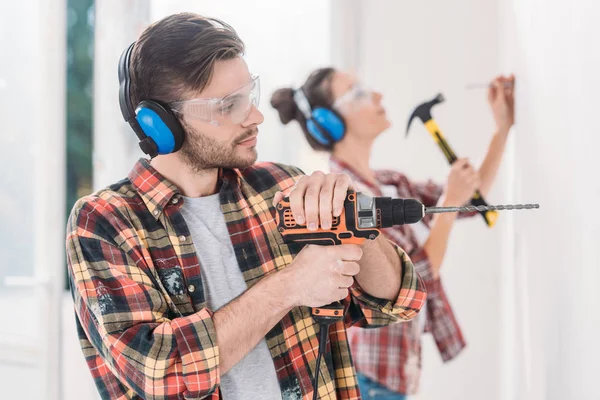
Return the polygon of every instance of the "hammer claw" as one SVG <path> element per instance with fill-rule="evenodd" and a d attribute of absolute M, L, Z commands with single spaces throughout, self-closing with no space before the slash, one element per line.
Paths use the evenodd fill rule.
<path fill-rule="evenodd" d="M 436 105 L 446 100 L 441 92 L 436 97 L 429 101 L 421 104 L 415 108 L 409 119 L 407 126 L 405 137 L 408 137 L 410 127 L 412 122 L 414 118 L 419 118 L 424 124 L 428 121 L 432 119 L 431 113 L 431 109 Z"/>

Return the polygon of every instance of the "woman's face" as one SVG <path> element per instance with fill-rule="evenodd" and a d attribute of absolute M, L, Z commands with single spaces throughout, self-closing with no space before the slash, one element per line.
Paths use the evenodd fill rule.
<path fill-rule="evenodd" d="M 333 108 L 343 116 L 346 123 L 347 132 L 357 138 L 368 140 L 373 140 L 381 133 L 390 127 L 390 123 L 386 116 L 386 112 L 381 103 L 382 97 L 381 93 L 373 91 L 362 86 L 355 77 L 349 74 L 336 71 L 332 77 L 331 88 L 334 100 Z"/>

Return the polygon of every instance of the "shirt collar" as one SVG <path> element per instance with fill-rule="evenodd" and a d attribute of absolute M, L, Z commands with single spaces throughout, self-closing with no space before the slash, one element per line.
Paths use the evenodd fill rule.
<path fill-rule="evenodd" d="M 180 200 L 181 194 L 177 186 L 168 180 L 155 169 L 152 166 L 148 160 L 140 158 L 128 176 L 134 187 L 151 213 L 157 220 L 163 212 L 166 206 L 171 202 L 176 203 Z M 219 179 L 224 180 L 237 181 L 238 177 L 234 170 L 219 170 Z"/>
<path fill-rule="evenodd" d="M 151 166 L 149 161 L 142 158 L 136 164 L 128 176 L 134 187 L 144 202 L 151 214 L 158 219 L 166 206 L 174 197 L 179 195 L 179 191 L 177 187 L 165 178 Z"/>

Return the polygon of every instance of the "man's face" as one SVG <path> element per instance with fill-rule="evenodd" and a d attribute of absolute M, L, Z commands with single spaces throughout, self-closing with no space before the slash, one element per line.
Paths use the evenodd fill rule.
<path fill-rule="evenodd" d="M 249 113 L 243 121 L 235 123 L 227 123 L 227 118 L 218 118 L 221 123 L 217 125 L 205 119 L 196 118 L 193 114 L 183 112 L 183 124 L 186 132 L 184 144 L 177 154 L 195 171 L 217 168 L 245 168 L 253 164 L 257 160 L 256 142 L 257 144 L 258 127 L 264 120 L 263 116 L 254 105 L 250 105 Z M 233 93 L 235 97 L 243 98 L 240 101 L 247 101 L 248 90 L 244 89 L 237 94 L 238 89 L 252 87 L 252 77 L 245 62 L 242 58 L 238 57 L 230 60 L 216 62 L 211 80 L 202 92 L 190 94 L 189 99 L 225 98 Z M 225 114 L 230 104 L 224 104 L 213 111 Z"/>

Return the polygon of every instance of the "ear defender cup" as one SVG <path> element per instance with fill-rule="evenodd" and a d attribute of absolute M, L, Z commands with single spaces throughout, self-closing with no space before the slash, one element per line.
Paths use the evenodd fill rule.
<path fill-rule="evenodd" d="M 130 96 L 131 85 L 130 72 L 130 60 L 135 41 L 121 55 L 118 68 L 118 75 L 120 84 L 119 93 L 119 105 L 125 121 L 129 123 L 140 141 L 139 145 L 143 152 L 151 157 L 173 153 L 181 149 L 184 141 L 184 131 L 181 125 L 170 109 L 157 101 L 147 100 L 140 102 L 134 111 Z"/>
<path fill-rule="evenodd" d="M 312 137 L 321 144 L 325 146 L 329 146 L 339 141 L 344 137 L 345 131 L 345 124 L 341 116 L 334 111 L 329 109 L 320 107 L 313 110 L 311 115 L 311 119 L 307 121 L 307 128 Z"/>
<path fill-rule="evenodd" d="M 160 155 L 169 154 L 180 150 L 183 144 L 184 138 L 183 130 L 180 123 L 168 108 L 157 102 L 145 100 L 141 102 L 136 109 L 136 119 L 140 127 L 148 139 L 152 140 L 156 147 L 156 153 Z"/>

